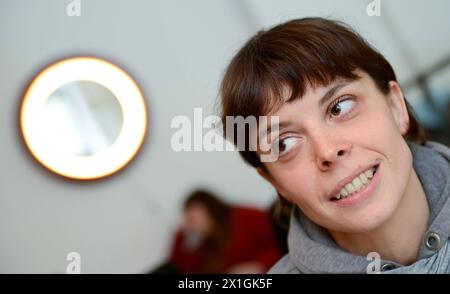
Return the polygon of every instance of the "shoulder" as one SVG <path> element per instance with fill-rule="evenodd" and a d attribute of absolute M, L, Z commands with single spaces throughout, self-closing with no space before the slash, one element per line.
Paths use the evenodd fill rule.
<path fill-rule="evenodd" d="M 250 215 L 258 215 L 263 214 L 266 212 L 262 210 L 257 208 L 245 206 L 235 206 L 233 209 L 234 212 L 239 214 Z"/>
<path fill-rule="evenodd" d="M 292 263 L 290 259 L 289 254 L 285 254 L 279 261 L 275 263 L 272 267 L 267 273 L 268 274 L 301 274 L 301 273 L 297 267 Z"/>
<path fill-rule="evenodd" d="M 232 215 L 236 218 L 241 219 L 245 219 L 248 221 L 257 221 L 263 219 L 268 218 L 268 215 L 265 211 L 255 208 L 238 206 L 232 210 Z"/>
<path fill-rule="evenodd" d="M 434 150 L 441 154 L 444 157 L 448 160 L 450 160 L 450 148 L 443 144 L 431 141 L 428 141 L 425 146 Z"/>

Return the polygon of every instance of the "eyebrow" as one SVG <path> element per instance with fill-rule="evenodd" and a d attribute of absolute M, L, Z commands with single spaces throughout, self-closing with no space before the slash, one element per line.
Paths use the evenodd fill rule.
<path fill-rule="evenodd" d="M 321 97 L 319 101 L 319 105 L 322 106 L 328 102 L 338 91 L 352 82 L 352 80 L 346 79 L 342 79 L 337 82 Z M 269 123 L 269 125 L 266 130 L 262 131 L 259 135 L 260 139 L 265 137 L 272 132 L 272 128 L 276 127 L 277 125 L 279 130 L 280 130 L 290 125 L 292 123 L 288 122 L 280 122 L 282 123 L 271 125 Z"/>
<path fill-rule="evenodd" d="M 322 97 L 319 101 L 319 105 L 322 106 L 328 102 L 335 94 L 338 91 L 352 82 L 352 80 L 345 79 L 347 80 L 341 80 L 333 85 Z"/>
<path fill-rule="evenodd" d="M 272 132 L 272 128 L 278 127 L 278 130 L 282 130 L 283 128 L 287 127 L 292 124 L 289 122 L 280 122 L 282 123 L 272 124 L 274 125 L 269 124 L 266 130 L 263 130 L 263 131 L 259 133 L 259 138 L 264 138 L 269 134 Z"/>

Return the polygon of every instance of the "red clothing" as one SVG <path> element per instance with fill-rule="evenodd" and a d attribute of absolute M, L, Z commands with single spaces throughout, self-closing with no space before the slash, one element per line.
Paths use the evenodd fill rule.
<path fill-rule="evenodd" d="M 266 272 L 281 256 L 281 253 L 272 224 L 267 213 L 253 208 L 236 207 L 231 209 L 230 216 L 230 233 L 228 242 L 223 250 L 221 267 L 218 270 L 219 273 L 226 273 L 232 267 L 239 264 L 249 262 L 260 262 Z M 183 234 L 179 231 L 176 236 L 171 255 L 171 261 L 180 272 L 185 273 L 197 273 L 201 272 L 201 263 L 205 255 L 203 250 L 199 249 L 189 251 L 183 247 Z"/>

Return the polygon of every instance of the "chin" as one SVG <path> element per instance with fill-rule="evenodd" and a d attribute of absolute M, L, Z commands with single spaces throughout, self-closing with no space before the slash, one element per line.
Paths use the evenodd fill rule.
<path fill-rule="evenodd" d="M 368 233 L 377 229 L 383 225 L 388 218 L 384 218 L 372 218 L 363 220 L 358 222 L 353 228 L 352 233 Z"/>
<path fill-rule="evenodd" d="M 355 215 L 351 219 L 347 219 L 345 223 L 342 226 L 343 232 L 354 233 L 367 233 L 378 229 L 389 220 L 394 213 L 396 207 L 395 203 L 390 203 L 390 205 L 386 207 L 386 202 L 380 201 L 381 207 L 369 207 L 363 211 Z"/>

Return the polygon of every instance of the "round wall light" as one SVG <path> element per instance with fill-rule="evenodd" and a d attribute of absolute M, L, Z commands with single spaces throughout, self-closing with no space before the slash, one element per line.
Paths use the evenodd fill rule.
<path fill-rule="evenodd" d="M 147 113 L 145 101 L 142 93 L 135 81 L 123 70 L 110 62 L 98 58 L 88 57 L 75 57 L 59 61 L 45 68 L 32 80 L 24 94 L 20 110 L 20 127 L 26 146 L 37 161 L 52 172 L 71 179 L 88 180 L 102 178 L 117 172 L 128 164 L 136 155 L 143 143 L 147 128 Z"/>

